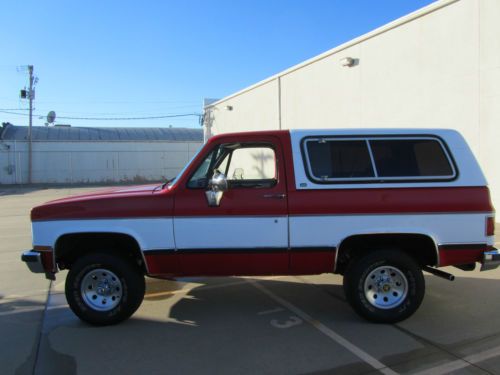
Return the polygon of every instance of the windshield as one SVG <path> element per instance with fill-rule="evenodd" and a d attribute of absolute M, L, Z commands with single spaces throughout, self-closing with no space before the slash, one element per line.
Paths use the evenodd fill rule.
<path fill-rule="evenodd" d="M 179 173 L 178 173 L 176 177 L 170 181 L 167 182 L 166 186 L 170 188 L 171 187 L 175 185 L 178 181 L 180 177 L 184 174 L 186 170 L 190 165 L 193 161 L 198 155 L 203 148 L 204 147 L 200 147 L 200 148 L 192 157 Z"/>

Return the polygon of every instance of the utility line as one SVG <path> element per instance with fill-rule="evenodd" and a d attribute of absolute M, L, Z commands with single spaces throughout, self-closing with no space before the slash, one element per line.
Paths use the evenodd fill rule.
<path fill-rule="evenodd" d="M 62 119 L 77 120 L 103 120 L 107 121 L 124 120 L 134 120 L 157 119 L 173 118 L 182 117 L 189 117 L 194 116 L 198 117 L 202 114 L 192 113 L 188 113 L 186 114 L 175 114 L 155 116 L 133 117 L 77 117 L 59 116 L 58 118 Z"/>
<path fill-rule="evenodd" d="M 195 117 L 193 116 L 199 117 L 203 115 L 196 113 L 186 113 L 184 114 L 174 114 L 153 116 L 133 117 L 83 117 L 61 116 L 56 117 L 59 119 L 73 120 L 104 121 L 113 121 L 136 120 L 140 120 L 163 119 L 167 118 L 190 117 Z M 22 113 L 11 112 L 11 110 L 0 110 L 0 113 L 4 113 L 14 115 L 24 116 L 28 116 L 28 114 Z M 36 116 L 42 116 L 37 114 Z"/>

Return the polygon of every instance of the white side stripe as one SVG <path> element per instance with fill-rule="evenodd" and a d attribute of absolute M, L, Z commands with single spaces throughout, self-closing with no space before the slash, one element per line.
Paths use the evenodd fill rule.
<path fill-rule="evenodd" d="M 47 221 L 36 221 L 32 223 L 33 243 L 39 245 L 54 246 L 58 238 L 62 235 L 70 233 L 80 233 L 91 232 L 100 233 L 105 232 L 127 234 L 134 238 L 138 243 L 142 250 L 167 249 L 173 249 L 175 246 L 173 238 L 173 219 L 168 217 L 163 218 L 126 218 L 104 219 L 59 220 Z"/>
<path fill-rule="evenodd" d="M 233 248 L 288 248 L 288 218 L 285 216 L 239 216 L 207 217 L 201 216 L 188 218 L 182 217 L 175 217 L 174 222 L 176 247 L 179 249 L 195 249 L 212 248 L 216 249 Z"/>
<path fill-rule="evenodd" d="M 458 215 L 438 213 L 434 214 L 410 215 L 399 214 L 383 215 L 358 215 L 290 216 L 290 247 L 325 246 L 338 247 L 341 241 L 350 236 L 358 234 L 411 233 L 417 233 L 430 236 L 437 244 L 460 243 L 481 243 L 493 244 L 493 237 L 485 237 L 485 219 L 488 214 L 479 214 L 475 213 Z"/>

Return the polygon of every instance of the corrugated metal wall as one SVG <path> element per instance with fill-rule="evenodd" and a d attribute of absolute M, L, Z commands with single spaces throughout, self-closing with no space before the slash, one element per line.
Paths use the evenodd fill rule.
<path fill-rule="evenodd" d="M 102 183 L 160 181 L 173 178 L 201 147 L 202 142 L 170 142 L 166 141 L 132 142 L 49 142 L 35 141 L 33 145 L 33 183 Z M 0 184 L 22 184 L 28 182 L 28 144 L 24 141 L 1 141 L 0 146 Z"/>

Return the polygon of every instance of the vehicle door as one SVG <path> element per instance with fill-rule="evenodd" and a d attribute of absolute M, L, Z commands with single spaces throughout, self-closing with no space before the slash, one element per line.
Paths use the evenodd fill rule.
<path fill-rule="evenodd" d="M 279 138 L 272 136 L 264 136 L 250 141 L 217 143 L 207 154 L 175 197 L 174 232 L 176 248 L 180 260 L 181 270 L 185 275 L 243 275 L 282 274 L 288 272 L 288 227 L 286 183 L 282 149 Z M 227 185 L 222 189 L 220 183 Z"/>

